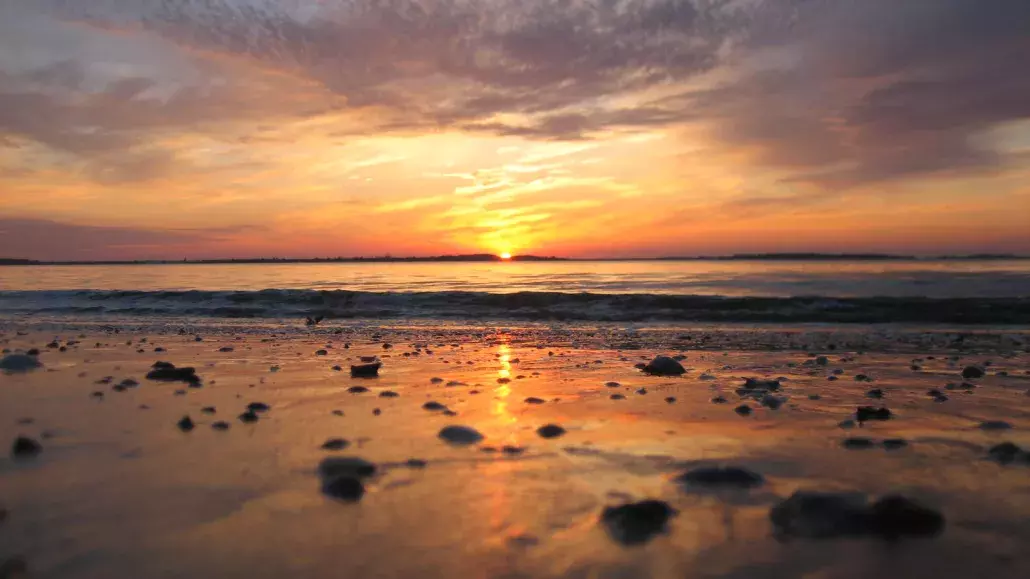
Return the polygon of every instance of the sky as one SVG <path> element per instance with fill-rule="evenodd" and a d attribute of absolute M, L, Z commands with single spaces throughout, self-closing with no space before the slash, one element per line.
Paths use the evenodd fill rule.
<path fill-rule="evenodd" d="M 481 252 L 596 257 L 633 257 L 793 251 L 926 253 L 1030 253 L 1030 4 L 1025 0 L 74 0 L 0 0 L 0 256 L 64 260 L 283 256 L 428 255 Z"/>

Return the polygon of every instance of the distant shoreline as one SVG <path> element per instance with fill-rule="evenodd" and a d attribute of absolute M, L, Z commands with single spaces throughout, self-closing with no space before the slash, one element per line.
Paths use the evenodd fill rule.
<path fill-rule="evenodd" d="M 506 261 L 521 262 L 549 262 L 554 261 L 571 262 L 640 261 L 943 261 L 966 260 L 976 261 L 1027 260 L 1030 256 L 1002 254 L 984 254 L 927 256 L 923 257 L 908 255 L 878 254 L 764 253 L 717 256 L 676 256 L 624 258 L 573 258 L 549 256 L 517 255 L 508 260 L 491 254 L 451 255 L 420 257 L 394 257 L 390 256 L 315 258 L 237 258 L 182 260 L 132 260 L 50 261 L 10 258 L 0 258 L 0 266 L 52 266 L 75 265 L 179 265 L 276 264 L 364 263 L 502 263 Z"/>

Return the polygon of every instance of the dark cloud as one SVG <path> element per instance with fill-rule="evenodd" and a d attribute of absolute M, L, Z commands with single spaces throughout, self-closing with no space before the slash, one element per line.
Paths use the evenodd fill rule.
<path fill-rule="evenodd" d="M 110 157 L 110 152 L 135 147 L 145 132 L 187 125 L 201 131 L 220 122 L 277 114 L 301 117 L 343 110 L 375 109 L 363 131 L 407 131 L 452 128 L 544 139 L 587 139 L 602 131 L 701 123 L 718 143 L 752 152 L 754 162 L 786 170 L 794 181 L 842 187 L 956 170 L 989 170 L 1007 162 L 1001 153 L 984 148 L 975 137 L 996 125 L 1030 117 L 1030 2 L 1023 0 L 405 0 L 328 0 L 317 3 L 288 3 L 265 0 L 112 0 L 102 3 L 73 0 L 39 0 L 33 9 L 105 30 L 146 30 L 190 51 L 228 57 L 285 74 L 279 84 L 231 90 L 218 83 L 203 87 L 179 87 L 171 97 L 153 98 L 152 79 L 127 78 L 87 92 L 81 88 L 89 72 L 69 62 L 0 77 L 0 143 L 14 135 L 79 155 Z M 736 73 L 721 85 L 628 106 L 628 94 L 677 86 L 721 67 Z M 152 175 L 173 161 L 153 154 L 96 172 L 112 178 Z M 303 106 L 279 100 L 302 80 L 319 85 L 323 101 Z M 519 113 L 522 121 L 497 119 Z"/>
<path fill-rule="evenodd" d="M 125 227 L 109 227 L 77 225 L 40 219 L 24 219 L 0 218 L 0 244 L 6 257 L 41 259 L 45 260 L 58 258 L 89 259 L 99 256 L 119 255 L 124 257 L 153 256 L 156 249 L 167 255 L 179 248 L 195 248 L 199 245 L 210 243 L 228 232 L 224 230 L 202 231 L 158 231 Z"/>

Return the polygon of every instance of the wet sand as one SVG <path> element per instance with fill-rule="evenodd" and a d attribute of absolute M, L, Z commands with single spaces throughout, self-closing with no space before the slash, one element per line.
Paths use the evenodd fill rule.
<path fill-rule="evenodd" d="M 1030 356 L 1026 331 L 969 333 L 817 328 L 626 332 L 601 328 L 410 328 L 328 324 L 314 329 L 249 326 L 194 328 L 180 335 L 175 327 L 132 328 L 5 326 L 0 345 L 13 352 L 39 348 L 43 369 L 0 375 L 0 441 L 30 436 L 44 447 L 36 457 L 0 457 L 0 555 L 11 578 L 22 562 L 31 578 L 168 577 L 832 577 L 1030 577 L 1030 463 L 1001 464 L 988 458 L 988 448 L 1007 440 L 1030 450 Z M 857 490 L 872 497 L 901 492 L 940 512 L 947 522 L 942 534 L 927 538 L 783 538 L 774 532 L 769 509 L 799 489 Z M 638 546 L 621 545 L 598 521 L 605 507 L 646 499 L 663 500 L 676 511 L 666 529 Z M 330 457 L 359 457 L 377 466 L 358 501 L 342 501 L 323 493 L 317 465 Z M 698 491 L 672 480 L 693 467 L 716 464 L 745 467 L 766 478 L 758 488 Z M 736 393 L 748 377 L 782 380 L 775 410 Z M 196 368 L 201 387 L 143 378 L 158 360 Z M 685 355 L 683 377 L 647 376 L 633 366 L 659 355 Z M 437 436 L 448 425 L 472 426 L 485 438 L 476 444 L 455 447 Z M 363 356 L 377 356 L 384 362 L 379 378 L 352 378 L 347 370 Z M 859 406 L 889 407 L 893 418 L 848 426 Z M 250 424 L 238 418 L 253 401 L 269 406 Z M 561 425 L 565 435 L 543 439 L 536 430 L 547 423 Z M 984 378 L 963 380 L 962 369 L 973 364 L 986 370 Z M 844 440 L 871 438 L 871 449 L 846 449 Z M 901 438 L 908 445 L 888 451 L 881 441 Z M 1010 429 L 982 429 L 984 421 L 1005 421 Z M 332 438 L 343 438 L 336 451 L 321 448 Z M 186 415 L 195 427 L 185 432 L 176 425 Z M 742 403 L 754 408 L 748 417 L 734 411 Z M 129 377 L 139 386 L 115 387 Z"/>

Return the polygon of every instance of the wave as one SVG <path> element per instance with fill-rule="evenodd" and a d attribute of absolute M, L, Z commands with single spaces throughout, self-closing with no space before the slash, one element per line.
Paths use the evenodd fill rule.
<path fill-rule="evenodd" d="M 921 298 L 893 297 L 843 298 L 817 297 L 734 297 L 683 295 L 624 294 L 534 292 L 498 293 L 451 291 L 419 292 L 379 292 L 272 289 L 256 291 L 106 291 L 84 290 L 39 291 L 0 291 L 0 315 L 135 316 L 174 316 L 222 318 L 289 318 L 323 314 L 327 319 L 373 319 L 426 318 L 480 320 L 597 321 L 630 322 L 644 321 L 695 322 L 766 322 L 1009 324 L 1019 325 L 1030 324 L 1030 298 Z"/>

